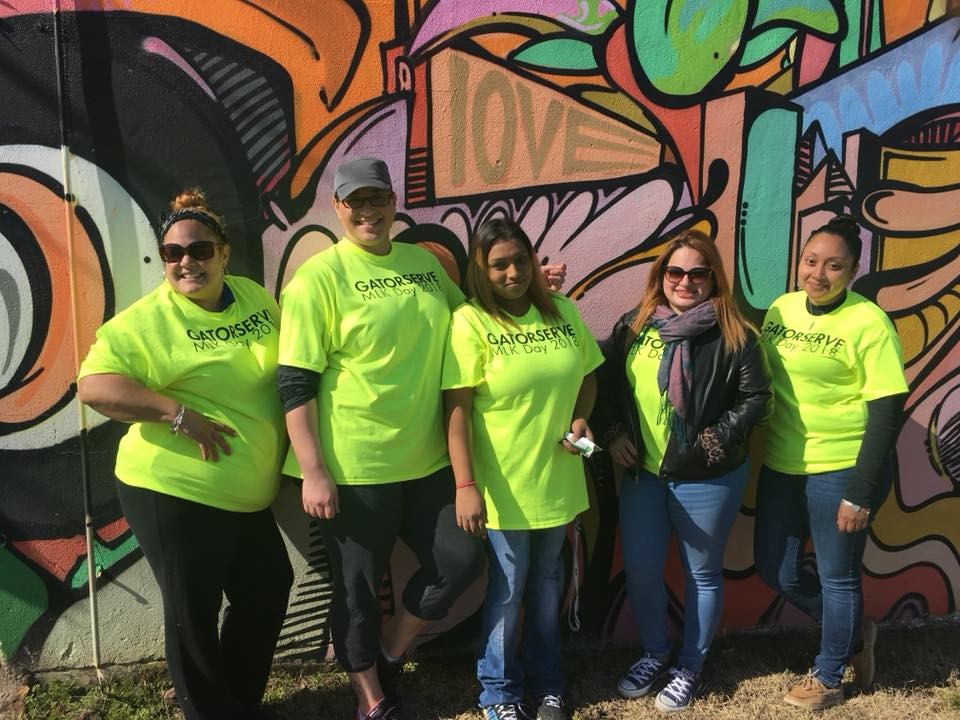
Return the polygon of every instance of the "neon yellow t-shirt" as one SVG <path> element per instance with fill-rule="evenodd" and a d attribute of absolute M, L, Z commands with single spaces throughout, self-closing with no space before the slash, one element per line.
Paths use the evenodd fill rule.
<path fill-rule="evenodd" d="M 562 318 L 553 321 L 545 320 L 535 306 L 516 320 L 517 326 L 505 324 L 470 302 L 455 310 L 443 365 L 443 388 L 474 387 L 472 419 L 472 462 L 475 478 L 485 500 L 488 527 L 501 530 L 540 529 L 564 525 L 589 506 L 582 459 L 565 451 L 559 442 L 569 430 L 576 399 L 584 376 L 601 364 L 603 355 L 570 299 L 553 294 Z"/>
<path fill-rule="evenodd" d="M 119 444 L 115 474 L 124 483 L 229 511 L 250 512 L 269 507 L 278 489 L 280 456 L 285 438 L 281 407 L 276 388 L 279 307 L 262 286 L 242 277 L 229 276 L 224 280 L 234 294 L 234 302 L 221 312 L 209 312 L 171 289 L 166 282 L 104 324 L 80 369 L 79 377 L 100 374 L 120 374 L 236 430 L 239 436 L 227 439 L 232 454 L 221 453 L 218 462 L 202 461 L 197 444 L 185 436 L 172 434 L 167 423 L 134 422 Z"/>
<path fill-rule="evenodd" d="M 657 381 L 657 376 L 665 345 L 660 336 L 659 330 L 647 326 L 641 332 L 628 350 L 626 358 L 626 375 L 633 390 L 634 400 L 637 405 L 643 449 L 642 467 L 653 475 L 658 475 L 668 442 L 670 432 L 666 422 L 666 416 L 660 417 L 661 397 Z"/>
<path fill-rule="evenodd" d="M 761 342 L 771 364 L 774 410 L 767 426 L 765 463 L 774 470 L 790 474 L 819 473 L 854 467 L 866 424 L 866 401 L 907 392 L 900 342 L 892 323 L 880 308 L 857 293 L 848 290 L 846 299 L 838 308 L 824 315 L 811 315 L 806 308 L 806 293 L 799 291 L 786 294 L 777 299 L 766 313 L 761 334 Z"/>
<path fill-rule="evenodd" d="M 380 484 L 424 477 L 449 463 L 442 427 L 441 366 L 451 310 L 463 302 L 463 295 L 431 253 L 414 245 L 393 243 L 387 256 L 373 255 L 345 239 L 305 262 L 282 293 L 283 323 L 280 340 L 280 364 L 322 373 L 318 394 L 318 428 L 324 458 L 332 478 L 339 484 Z M 284 464 L 284 473 L 301 477 L 299 464 L 291 447 Z"/>

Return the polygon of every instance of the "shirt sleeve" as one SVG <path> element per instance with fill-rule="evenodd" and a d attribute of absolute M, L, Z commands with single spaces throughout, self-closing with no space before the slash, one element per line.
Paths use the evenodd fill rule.
<path fill-rule="evenodd" d="M 455 284 L 441 264 L 437 260 L 437 264 L 440 270 L 440 275 L 443 291 L 447 300 L 449 309 L 454 310 L 465 302 L 465 296 L 459 287 Z"/>
<path fill-rule="evenodd" d="M 133 379 L 150 389 L 157 390 L 160 384 L 150 371 L 150 364 L 142 346 L 132 341 L 130 334 L 121 331 L 116 325 L 123 322 L 124 318 L 118 316 L 97 330 L 95 341 L 81 365 L 78 378 L 99 374 L 117 374 Z"/>
<path fill-rule="evenodd" d="M 583 373 L 585 376 L 600 366 L 604 360 L 603 355 L 596 340 L 589 329 L 583 321 L 578 311 L 576 315 L 576 320 L 578 324 L 578 336 L 582 338 L 581 347 L 581 354 L 583 361 Z"/>
<path fill-rule="evenodd" d="M 484 380 L 485 348 L 481 334 L 482 330 L 471 323 L 468 316 L 470 310 L 467 306 L 454 313 L 451 322 L 443 360 L 441 389 L 450 389 L 464 387 L 476 387 Z"/>
<path fill-rule="evenodd" d="M 863 336 L 863 341 L 858 347 L 857 357 L 859 373 L 861 377 L 861 398 L 865 401 L 908 392 L 908 388 L 904 372 L 901 345 L 894 326 L 885 315 L 881 315 L 870 329 Z"/>
<path fill-rule="evenodd" d="M 584 377 L 604 363 L 604 357 L 596 340 L 582 318 L 574 302 L 565 296 L 555 295 L 556 301 L 563 315 L 574 328 L 577 337 L 580 341 L 580 350 Z"/>
<path fill-rule="evenodd" d="M 313 269 L 304 267 L 296 274 L 281 294 L 281 322 L 278 360 L 279 364 L 322 373 L 328 366 L 329 354 L 332 346 L 333 314 L 328 294 L 323 287 L 321 276 Z"/>

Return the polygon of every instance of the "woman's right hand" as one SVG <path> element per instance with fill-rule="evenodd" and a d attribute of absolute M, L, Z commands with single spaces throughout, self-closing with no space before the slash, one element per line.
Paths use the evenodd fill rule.
<path fill-rule="evenodd" d="M 455 508 L 458 526 L 469 534 L 482 538 L 486 536 L 485 521 L 486 523 L 484 500 L 476 485 L 470 485 L 457 489 L 456 494 Z"/>
<path fill-rule="evenodd" d="M 304 474 L 301 492 L 303 509 L 306 514 L 319 519 L 331 519 L 339 513 L 339 500 L 336 482 L 324 470 L 309 474 Z"/>
<path fill-rule="evenodd" d="M 202 459 L 218 462 L 221 450 L 226 455 L 231 455 L 231 450 L 225 436 L 236 437 L 237 433 L 234 429 L 222 423 L 210 419 L 204 415 L 185 407 L 182 421 L 177 432 L 192 440 L 198 444 Z"/>
<path fill-rule="evenodd" d="M 620 435 L 610 442 L 607 449 L 612 460 L 622 467 L 629 468 L 635 467 L 638 460 L 636 448 L 626 435 Z"/>

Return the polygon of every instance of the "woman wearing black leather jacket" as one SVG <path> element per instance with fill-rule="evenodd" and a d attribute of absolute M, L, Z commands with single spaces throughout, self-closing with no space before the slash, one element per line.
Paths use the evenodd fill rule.
<path fill-rule="evenodd" d="M 647 287 L 637 308 L 622 316 L 604 346 L 606 360 L 600 374 L 600 400 L 592 425 L 604 439 L 614 461 L 627 469 L 620 493 L 621 538 L 628 596 L 638 625 L 644 655 L 629 668 L 618 684 L 620 694 L 631 699 L 649 694 L 662 678 L 670 678 L 656 697 L 656 708 L 669 712 L 687 709 L 700 688 L 703 662 L 722 613 L 723 550 L 738 511 L 748 475 L 747 446 L 749 432 L 770 410 L 769 372 L 755 332 L 735 306 L 715 243 L 705 234 L 690 229 L 673 238 L 652 267 Z M 666 620 L 667 598 L 663 575 L 669 536 L 677 531 L 685 575 L 683 643 L 673 663 Z"/>

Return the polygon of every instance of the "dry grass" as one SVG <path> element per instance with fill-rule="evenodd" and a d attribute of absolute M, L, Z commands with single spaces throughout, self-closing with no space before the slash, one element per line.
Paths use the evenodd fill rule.
<path fill-rule="evenodd" d="M 877 686 L 868 694 L 849 693 L 846 703 L 818 714 L 818 720 L 960 720 L 960 618 L 913 627 L 882 627 L 877 650 L 878 669 Z M 816 651 L 817 637 L 813 628 L 723 636 L 715 642 L 706 669 L 708 686 L 692 708 L 683 714 L 684 720 L 802 720 L 811 714 L 785 705 L 779 700 L 787 688 L 800 679 Z M 162 707 L 159 696 L 166 684 L 163 674 L 153 671 L 145 673 L 116 673 L 110 685 L 101 688 L 79 687 L 77 682 L 50 681 L 32 688 L 24 717 L 54 720 L 168 720 L 181 716 Z M 653 706 L 652 698 L 629 701 L 618 698 L 614 687 L 620 673 L 635 659 L 633 650 L 620 648 L 597 649 L 596 643 L 576 638 L 567 643 L 565 663 L 569 686 L 566 697 L 572 720 L 595 720 L 664 718 Z M 477 693 L 469 651 L 446 648 L 427 650 L 408 664 L 402 683 L 408 718 L 476 720 L 481 716 L 474 705 Z M 346 676 L 328 665 L 313 668 L 287 667 L 274 672 L 266 702 L 283 720 L 328 720 L 353 718 L 354 700 Z"/>

